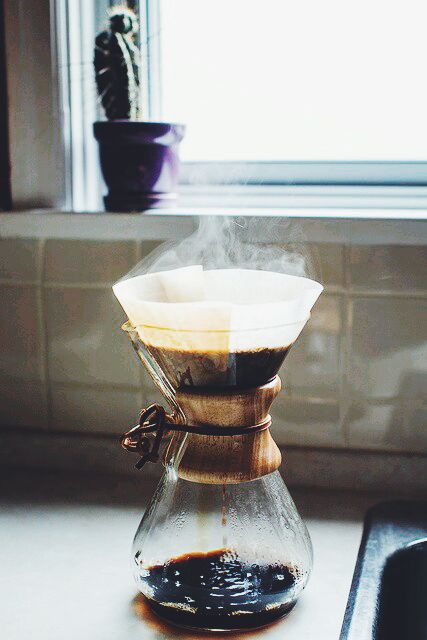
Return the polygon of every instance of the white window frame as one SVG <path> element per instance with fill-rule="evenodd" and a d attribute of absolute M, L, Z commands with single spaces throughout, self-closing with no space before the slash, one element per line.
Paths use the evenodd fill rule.
<path fill-rule="evenodd" d="M 413 186 L 422 187 L 427 186 L 427 162 L 414 162 L 332 161 L 317 162 L 311 161 L 296 161 L 292 162 L 183 162 L 182 180 L 183 184 L 202 183 L 224 185 L 236 184 L 247 185 L 293 186 L 297 185 L 330 187 L 335 186 Z"/>

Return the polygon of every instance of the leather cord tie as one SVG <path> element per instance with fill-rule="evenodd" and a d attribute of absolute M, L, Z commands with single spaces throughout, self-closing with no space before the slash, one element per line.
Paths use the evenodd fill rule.
<path fill-rule="evenodd" d="M 141 454 L 140 460 L 134 465 L 139 470 L 148 462 L 156 463 L 159 459 L 159 449 L 165 431 L 173 431 L 215 436 L 235 436 L 262 431 L 269 428 L 271 424 L 270 416 L 260 423 L 255 425 L 225 427 L 212 425 L 205 425 L 195 426 L 175 423 L 173 416 L 167 415 L 163 406 L 156 404 L 152 404 L 141 412 L 139 423 L 123 435 L 120 441 L 123 448 L 130 452 Z M 153 441 L 148 435 L 152 433 L 156 433 Z"/>

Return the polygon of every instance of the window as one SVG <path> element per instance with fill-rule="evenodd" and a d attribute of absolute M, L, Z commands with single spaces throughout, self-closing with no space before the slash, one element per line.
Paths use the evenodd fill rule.
<path fill-rule="evenodd" d="M 160 72 L 160 117 L 188 123 L 188 132 L 182 147 L 183 159 L 190 161 L 241 161 L 246 162 L 317 161 L 424 161 L 427 155 L 427 84 L 423 79 L 427 56 L 427 43 L 424 26 L 427 22 L 426 0 L 391 1 L 384 0 L 218 0 L 214 2 L 195 0 L 160 0 L 159 26 Z"/>
<path fill-rule="evenodd" d="M 181 148 L 183 182 L 195 184 L 334 185 L 427 185 L 427 84 L 424 80 L 427 49 L 424 26 L 427 22 L 427 4 L 422 0 L 277 0 L 128 0 L 140 14 L 145 112 L 149 119 L 184 122 L 188 129 Z M 92 64 L 94 35 L 105 26 L 108 6 L 121 3 L 108 0 L 15 0 L 5 0 L 8 13 L 21 21 L 18 28 L 8 28 L 8 33 L 32 31 L 38 15 L 45 15 L 51 6 L 52 40 L 48 54 L 54 58 L 52 92 L 62 106 L 62 122 L 55 122 L 63 156 L 64 186 L 70 195 L 68 204 L 78 209 L 100 209 L 103 187 L 98 166 L 97 150 L 92 131 L 93 121 L 102 116 L 97 103 Z M 45 95 L 48 70 L 31 67 L 26 38 L 16 55 L 28 69 L 28 83 L 24 78 L 11 100 L 22 106 L 41 83 Z M 38 185 L 47 182 L 58 162 L 52 153 L 52 170 L 35 181 Z M 28 137 L 31 133 L 33 107 L 28 103 Z M 47 39 L 34 37 L 34 49 Z M 16 137 L 21 136 L 21 121 L 16 126 Z M 21 160 L 29 145 L 22 143 Z M 34 82 L 35 71 L 44 81 Z"/>
<path fill-rule="evenodd" d="M 158 93 L 159 117 L 188 123 L 188 132 L 182 144 L 182 159 L 190 163 L 192 177 L 196 181 L 206 175 L 213 181 L 242 181 L 259 183 L 422 184 L 426 180 L 427 132 L 427 84 L 422 81 L 427 49 L 423 26 L 427 19 L 427 6 L 424 0 L 389 1 L 383 0 L 265 0 L 261 3 L 250 0 L 203 2 L 196 0 L 159 0 L 158 24 L 154 41 L 161 62 L 154 91 Z"/>

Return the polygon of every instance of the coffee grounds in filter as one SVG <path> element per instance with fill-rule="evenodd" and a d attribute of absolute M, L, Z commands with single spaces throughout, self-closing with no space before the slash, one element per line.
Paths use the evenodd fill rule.
<path fill-rule="evenodd" d="M 157 347 L 148 344 L 144 346 L 149 352 L 173 387 L 179 389 L 186 387 L 232 387 L 239 389 L 255 387 L 265 384 L 277 374 L 292 345 L 281 347 L 232 352 L 220 351 L 195 351 Z"/>

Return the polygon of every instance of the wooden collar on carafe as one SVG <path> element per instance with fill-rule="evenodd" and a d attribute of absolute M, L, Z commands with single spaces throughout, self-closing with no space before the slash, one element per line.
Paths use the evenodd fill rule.
<path fill-rule="evenodd" d="M 278 469 L 281 463 L 281 454 L 268 429 L 250 429 L 256 425 L 264 424 L 268 427 L 271 422 L 269 412 L 271 405 L 281 388 L 280 376 L 276 376 L 272 380 L 262 386 L 246 389 L 186 389 L 177 391 L 176 400 L 184 414 L 188 425 L 202 428 L 213 424 L 217 430 L 214 436 L 193 431 L 187 434 L 183 454 L 177 465 L 178 476 L 184 479 L 210 484 L 224 484 L 245 482 L 264 476 Z M 177 449 L 183 434 L 175 434 L 165 454 L 165 462 L 169 462 Z M 221 435 L 221 427 L 226 432 L 235 427 L 243 427 L 247 425 L 247 431 L 242 430 L 238 435 Z"/>

